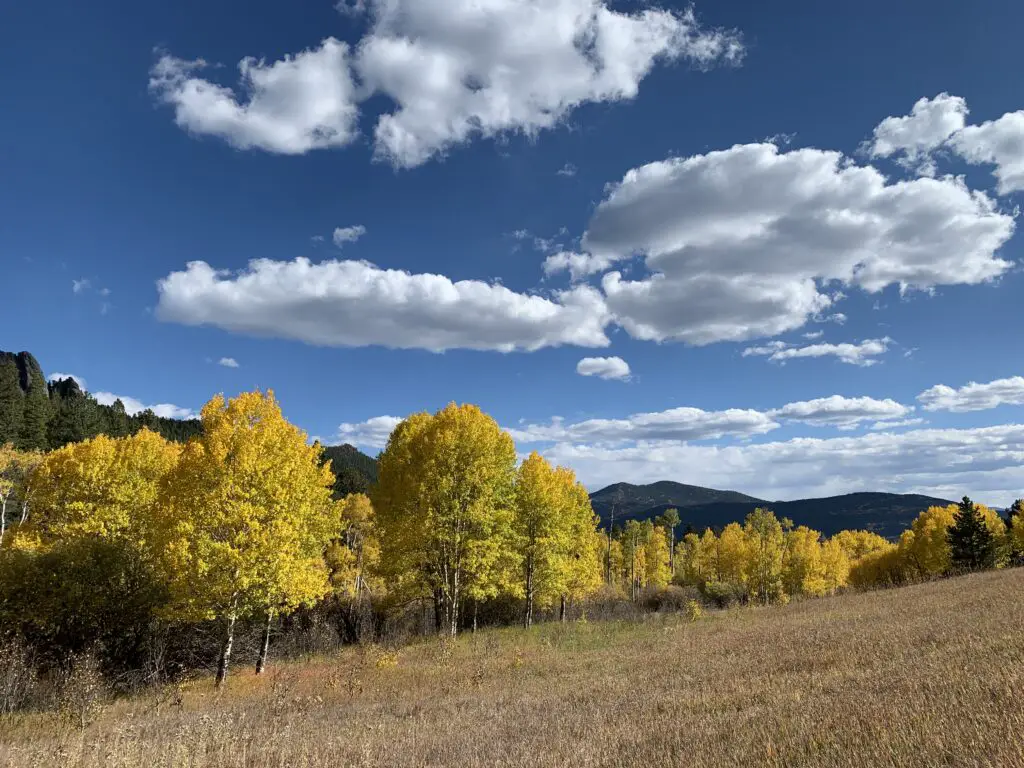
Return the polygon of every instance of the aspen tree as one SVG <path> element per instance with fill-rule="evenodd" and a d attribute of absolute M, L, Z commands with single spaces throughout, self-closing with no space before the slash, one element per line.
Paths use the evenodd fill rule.
<path fill-rule="evenodd" d="M 245 393 L 227 402 L 217 395 L 202 410 L 203 435 L 188 442 L 176 466 L 167 479 L 157 521 L 157 543 L 173 593 L 175 615 L 188 620 L 221 619 L 224 629 L 216 681 L 222 686 L 229 668 L 237 620 L 262 614 L 267 620 L 259 666 L 264 666 L 272 617 L 315 602 L 330 590 L 323 552 L 336 528 L 330 514 L 333 477 L 328 467 L 320 464 L 320 446 L 308 444 L 306 434 L 285 420 L 271 391 Z"/>

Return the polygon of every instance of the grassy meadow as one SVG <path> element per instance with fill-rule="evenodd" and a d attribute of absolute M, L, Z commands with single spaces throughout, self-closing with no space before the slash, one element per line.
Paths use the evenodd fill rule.
<path fill-rule="evenodd" d="M 0 720 L 0 766 L 123 767 L 418 766 L 797 766 L 1024 766 L 1024 569 L 1009 569 L 881 591 L 794 602 L 786 606 L 724 610 L 690 622 L 681 614 L 652 615 L 640 623 L 587 622 L 479 631 L 453 641 L 431 640 L 395 650 L 355 646 L 333 656 L 276 664 L 261 678 L 240 669 L 219 693 L 208 678 L 104 704 L 84 728 L 73 718 L 47 713 L 7 715 Z"/>

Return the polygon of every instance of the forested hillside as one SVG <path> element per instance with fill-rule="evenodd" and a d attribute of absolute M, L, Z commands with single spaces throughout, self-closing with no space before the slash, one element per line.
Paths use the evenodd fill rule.
<path fill-rule="evenodd" d="M 149 409 L 129 415 L 120 399 L 110 405 L 102 405 L 70 379 L 48 382 L 36 358 L 29 352 L 12 353 L 0 351 L 0 445 L 10 443 L 24 450 L 57 448 L 102 434 L 117 437 L 133 434 L 145 427 L 172 441 L 183 441 L 201 432 L 199 420 L 176 420 L 158 416 Z"/>
<path fill-rule="evenodd" d="M 796 524 L 811 527 L 829 536 L 844 530 L 868 530 L 887 538 L 896 538 L 906 529 L 922 510 L 935 506 L 948 506 L 952 501 L 923 495 L 868 492 L 853 493 L 824 498 L 769 502 L 732 491 L 722 491 L 664 481 L 646 485 L 614 484 L 591 495 L 593 507 L 606 525 L 612 522 L 612 509 L 614 505 L 616 526 L 622 526 L 629 520 L 655 520 L 670 508 L 678 508 L 683 529 L 701 531 L 708 527 L 720 529 L 732 522 L 741 522 L 758 507 L 771 508 L 778 516 L 792 519 Z"/>

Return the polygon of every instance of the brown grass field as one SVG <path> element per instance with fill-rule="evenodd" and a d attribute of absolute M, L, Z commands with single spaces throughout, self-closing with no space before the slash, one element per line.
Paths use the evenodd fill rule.
<path fill-rule="evenodd" d="M 0 766 L 106 767 L 497 766 L 1024 766 L 1024 568 L 871 593 L 806 601 L 784 607 L 728 610 L 689 624 L 681 615 L 655 616 L 640 624 L 596 622 L 484 631 L 451 644 L 433 640 L 389 653 L 376 649 L 349 649 L 336 656 L 276 665 L 262 678 L 238 670 L 222 693 L 215 693 L 209 680 L 108 704 L 84 730 L 51 714 L 16 715 L 0 720 Z"/>

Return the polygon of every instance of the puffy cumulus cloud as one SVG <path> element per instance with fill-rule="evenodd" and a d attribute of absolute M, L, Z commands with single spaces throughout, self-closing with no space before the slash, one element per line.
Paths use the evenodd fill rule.
<path fill-rule="evenodd" d="M 102 405 L 113 405 L 117 399 L 121 401 L 129 415 L 135 415 L 149 409 L 158 417 L 173 419 L 190 419 L 199 417 L 193 410 L 175 405 L 166 403 L 151 405 L 147 405 L 135 398 L 122 395 L 117 395 L 106 391 L 93 393 L 94 398 Z"/>
<path fill-rule="evenodd" d="M 950 143 L 953 149 L 971 164 L 993 164 L 995 168 L 993 172 L 997 180 L 997 189 L 1000 195 L 1024 191 L 1024 110 L 1005 114 L 1000 118 L 980 124 L 965 127 L 954 136 Z"/>
<path fill-rule="evenodd" d="M 150 71 L 149 89 L 158 99 L 174 108 L 176 123 L 191 134 L 219 137 L 238 149 L 258 149 L 281 154 L 303 154 L 310 150 L 347 146 L 356 136 L 358 111 L 349 64 L 349 47 L 343 42 L 328 36 L 318 47 L 269 63 L 248 56 L 238 64 L 241 79 L 239 91 L 203 79 L 198 73 L 209 65 L 202 59 L 186 61 L 167 54 L 161 55 Z"/>
<path fill-rule="evenodd" d="M 240 368 L 239 363 L 233 358 L 227 357 L 223 357 L 218 361 L 218 365 L 223 367 L 234 368 Z"/>
<path fill-rule="evenodd" d="M 81 390 L 85 391 L 87 388 L 86 380 L 82 377 L 68 373 L 56 372 L 50 374 L 48 377 L 48 381 L 53 382 L 68 379 L 75 381 L 75 382 Z"/>
<path fill-rule="evenodd" d="M 872 157 L 898 156 L 903 165 L 924 175 L 933 176 L 937 168 L 931 154 L 964 127 L 968 110 L 966 102 L 963 98 L 942 93 L 933 99 L 923 98 L 915 102 L 910 115 L 886 118 L 874 130 L 873 141 L 867 146 Z"/>
<path fill-rule="evenodd" d="M 610 343 L 604 331 L 608 319 L 600 293 L 587 285 L 555 293 L 552 298 L 517 293 L 501 285 L 475 280 L 453 281 L 443 276 L 382 269 L 363 261 L 326 261 L 316 264 L 302 258 L 289 262 L 254 259 L 247 268 L 234 273 L 216 270 L 203 261 L 190 262 L 185 270 L 172 273 L 158 282 L 159 300 L 156 311 L 158 319 L 190 325 L 207 325 L 258 336 L 294 339 L 321 346 L 381 346 L 441 351 L 457 348 L 508 352 L 563 345 L 602 347 Z"/>
<path fill-rule="evenodd" d="M 691 11 L 680 13 L 650 9 L 631 14 L 612 10 L 601 0 L 377 0 L 373 1 L 374 27 L 360 44 L 355 65 L 367 91 L 385 94 L 395 102 L 396 109 L 379 117 L 375 130 L 376 155 L 400 167 L 414 167 L 452 146 L 477 136 L 490 137 L 514 130 L 532 134 L 555 125 L 573 109 L 585 103 L 627 100 L 636 97 L 641 81 L 659 60 L 686 59 L 701 67 L 740 60 L 744 48 L 735 33 L 701 28 Z"/>
<path fill-rule="evenodd" d="M 576 366 L 577 373 L 583 376 L 597 376 L 603 379 L 629 380 L 631 372 L 628 363 L 618 356 L 613 357 L 589 357 L 581 359 Z"/>
<path fill-rule="evenodd" d="M 607 270 L 613 263 L 612 259 L 605 257 L 597 257 L 590 254 L 567 251 L 561 251 L 547 256 L 542 266 L 545 275 L 550 276 L 562 272 L 568 271 L 574 282 L 593 274 Z"/>
<path fill-rule="evenodd" d="M 964 386 L 956 389 L 943 384 L 936 385 L 922 392 L 917 397 L 925 411 L 935 411 L 967 412 L 992 409 L 1002 405 L 1024 405 L 1024 377 L 1017 376 L 984 383 L 971 382 Z"/>
<path fill-rule="evenodd" d="M 957 154 L 969 163 L 994 165 L 998 194 L 1003 195 L 1024 190 L 1024 110 L 1009 112 L 997 119 L 974 125 L 966 125 L 966 118 L 969 111 L 963 98 L 942 93 L 932 99 L 923 98 L 916 102 L 910 115 L 886 118 L 875 128 L 873 141 L 867 145 L 871 156 L 896 156 L 904 166 L 931 175 L 935 173 L 934 152 L 941 149 Z"/>
<path fill-rule="evenodd" d="M 365 235 L 367 231 L 365 226 L 361 225 L 355 225 L 353 226 L 336 228 L 333 233 L 332 238 L 334 245 L 340 248 L 346 244 L 355 242 Z"/>
<path fill-rule="evenodd" d="M 832 356 L 844 363 L 867 367 L 874 365 L 879 361 L 874 358 L 887 352 L 892 339 L 886 337 L 879 339 L 868 339 L 857 344 L 847 343 L 818 343 L 805 346 L 796 346 L 780 341 L 774 341 L 764 345 L 746 348 L 742 353 L 742 357 L 755 356 L 765 356 L 772 362 L 784 363 L 789 360 L 801 358 L 815 358 Z"/>
<path fill-rule="evenodd" d="M 575 266 L 577 273 L 642 254 L 651 275 L 632 280 L 610 271 L 602 280 L 609 310 L 633 337 L 658 341 L 676 340 L 697 344 L 771 336 L 800 327 L 810 318 L 820 317 L 838 300 L 822 288 L 829 281 L 875 293 L 894 283 L 903 290 L 985 282 L 1003 274 L 1012 264 L 997 253 L 1014 232 L 1014 217 L 998 210 L 993 200 L 955 178 L 920 178 L 892 183 L 875 168 L 856 165 L 840 153 L 809 148 L 783 151 L 773 143 L 759 143 L 688 157 L 655 162 L 629 171 L 598 206 L 580 245 L 589 258 L 553 260 L 547 271 Z"/>
<path fill-rule="evenodd" d="M 351 56 L 347 45 L 329 36 L 318 47 L 268 64 L 251 58 L 241 60 L 242 94 L 197 76 L 207 63 L 162 55 L 151 70 L 150 87 L 160 100 L 174 106 L 177 124 L 194 134 L 219 136 L 238 148 L 293 154 L 348 144 L 355 137 L 358 103 L 379 93 L 394 103 L 393 109 L 379 116 L 375 129 L 375 155 L 399 167 L 412 167 L 476 136 L 491 137 L 509 132 L 532 134 L 555 125 L 581 104 L 627 100 L 636 97 L 640 83 L 658 61 L 686 60 L 701 68 L 740 61 L 744 49 L 734 32 L 702 28 L 691 10 L 679 13 L 649 8 L 632 14 L 612 10 L 604 0 L 339 0 L 335 7 L 345 15 L 371 14 L 372 24 Z"/>
<path fill-rule="evenodd" d="M 392 431 L 401 422 L 402 418 L 391 416 L 377 416 L 358 423 L 343 423 L 338 427 L 337 440 L 362 447 L 381 449 L 385 447 Z"/>
<path fill-rule="evenodd" d="M 837 395 L 828 397 L 792 403 L 768 412 L 770 416 L 788 421 L 817 426 L 836 426 L 840 428 L 852 428 L 865 421 L 900 419 L 913 411 L 913 407 L 903 405 L 891 399 L 880 400 L 869 397 L 850 398 Z"/>
<path fill-rule="evenodd" d="M 559 442 L 586 443 L 617 443 L 627 441 L 654 441 L 669 440 L 684 441 L 714 439 L 725 437 L 749 437 L 766 433 L 780 426 L 769 415 L 750 409 L 731 409 L 720 411 L 708 411 L 691 407 L 680 407 L 659 412 L 639 413 L 620 419 L 592 419 L 568 424 L 558 418 L 547 424 L 530 424 L 507 430 L 520 443 Z"/>
<path fill-rule="evenodd" d="M 712 487 L 733 488 L 765 499 L 787 499 L 825 496 L 864 490 L 931 494 L 954 499 L 966 494 L 986 503 L 1004 505 L 1010 503 L 1024 486 L 1024 425 L 1011 424 L 977 429 L 922 429 L 903 432 L 871 432 L 861 435 L 821 439 L 801 437 L 786 441 L 719 446 L 666 441 L 639 442 L 625 445 L 559 443 L 542 451 L 550 461 L 572 467 L 583 482 L 593 489 L 613 480 L 640 483 L 669 479 Z"/>

